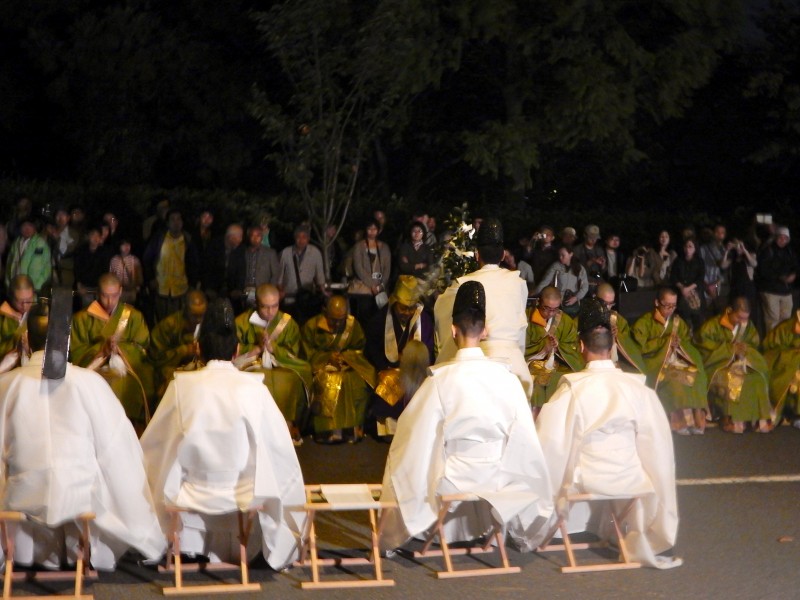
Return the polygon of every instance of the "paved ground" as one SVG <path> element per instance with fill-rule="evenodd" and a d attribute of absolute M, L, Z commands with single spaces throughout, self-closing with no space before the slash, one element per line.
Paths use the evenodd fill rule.
<path fill-rule="evenodd" d="M 257 565 L 252 571 L 253 580 L 263 582 L 262 593 L 237 595 L 241 598 L 307 598 L 317 596 L 328 598 L 409 598 L 448 597 L 496 599 L 526 597 L 569 599 L 585 596 L 595 599 L 628 598 L 657 599 L 707 598 L 778 599 L 800 597 L 797 574 L 800 560 L 800 430 L 784 427 L 769 435 L 749 433 L 739 437 L 710 429 L 704 437 L 675 437 L 681 521 L 675 554 L 685 558 L 683 567 L 668 571 L 645 569 L 625 572 L 563 575 L 558 571 L 561 555 L 521 554 L 510 549 L 511 562 L 522 567 L 522 574 L 444 581 L 437 580 L 432 573 L 440 566 L 435 558 L 421 563 L 402 557 L 385 562 L 385 576 L 396 579 L 396 587 L 319 592 L 299 590 L 299 582 L 310 579 L 307 570 L 296 568 L 280 575 Z M 307 442 L 299 451 L 306 482 L 379 482 L 388 446 L 369 440 L 357 446 L 324 447 Z M 98 599 L 137 599 L 161 597 L 160 588 L 169 578 L 126 561 L 114 574 L 104 576 L 90 588 Z M 338 519 L 325 519 L 320 534 L 328 546 L 354 548 L 366 543 L 366 524 L 361 514 L 339 513 Z M 354 573 L 368 575 L 368 571 L 358 567 Z M 333 576 L 347 578 L 347 574 L 330 572 Z M 459 558 L 459 565 L 475 559 Z M 766 482 L 751 479 L 768 476 Z M 722 482 L 719 478 L 740 478 Z"/>

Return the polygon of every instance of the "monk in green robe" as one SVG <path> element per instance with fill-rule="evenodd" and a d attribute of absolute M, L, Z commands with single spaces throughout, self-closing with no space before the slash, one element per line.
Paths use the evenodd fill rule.
<path fill-rule="evenodd" d="M 0 374 L 9 371 L 19 366 L 29 358 L 30 354 L 27 338 L 27 323 L 26 316 L 29 309 L 35 304 L 36 298 L 33 282 L 28 275 L 20 274 L 11 279 L 9 290 L 9 300 L 4 302 L 0 306 Z"/>
<path fill-rule="evenodd" d="M 308 394 L 312 384 L 311 365 L 300 357 L 300 328 L 290 315 L 279 310 L 280 294 L 278 288 L 271 284 L 262 284 L 255 289 L 256 309 L 250 309 L 239 315 L 235 321 L 240 354 L 234 362 L 239 369 L 263 373 L 265 383 L 286 421 L 296 446 L 302 444 L 301 426 L 308 406 Z"/>
<path fill-rule="evenodd" d="M 750 304 L 746 297 L 739 297 L 734 299 L 724 313 L 707 320 L 696 333 L 696 343 L 702 355 L 709 381 L 708 399 L 723 416 L 723 430 L 735 433 L 743 433 L 746 423 L 750 422 L 756 431 L 765 433 L 771 430 L 768 420 L 772 417 L 768 386 L 769 374 L 766 361 L 758 349 L 760 344 L 759 334 L 750 320 Z"/>
<path fill-rule="evenodd" d="M 348 300 L 341 296 L 333 296 L 328 299 L 324 312 L 308 320 L 302 328 L 302 345 L 305 356 L 310 362 L 314 376 L 312 396 L 312 410 L 314 414 L 314 429 L 318 440 L 328 444 L 342 442 L 344 429 L 352 430 L 350 442 L 356 442 L 363 438 L 363 421 L 370 392 L 369 387 L 374 389 L 376 376 L 374 368 L 364 356 L 365 336 L 361 327 L 352 315 L 348 314 Z"/>
<path fill-rule="evenodd" d="M 154 374 L 147 352 L 150 340 L 149 330 L 142 314 L 131 306 L 120 301 L 122 287 L 118 278 L 109 272 L 100 277 L 98 284 L 98 300 L 91 303 L 87 309 L 79 312 L 73 318 L 70 353 L 73 364 L 95 370 L 107 380 L 135 427 L 140 427 L 149 421 L 150 403 L 154 395 Z"/>
<path fill-rule="evenodd" d="M 205 294 L 197 289 L 187 293 L 183 310 L 175 312 L 156 324 L 151 333 L 150 349 L 151 359 L 156 369 L 157 381 L 157 399 L 162 397 L 176 370 L 195 370 L 203 366 L 198 342 L 199 329 L 208 304 Z"/>
<path fill-rule="evenodd" d="M 778 424 L 784 415 L 791 419 L 793 427 L 800 428 L 800 309 L 792 317 L 780 323 L 766 335 L 763 344 L 764 355 L 770 375 L 770 398 L 775 416 L 774 424 Z"/>
<path fill-rule="evenodd" d="M 648 385 L 655 390 L 670 418 L 672 430 L 680 435 L 704 434 L 708 406 L 706 393 L 707 383 L 702 357 L 691 341 L 691 331 L 688 324 L 675 312 L 678 300 L 677 291 L 673 288 L 665 286 L 658 289 L 654 311 L 645 314 L 637 320 L 632 329 L 632 336 L 640 346 Z"/>
<path fill-rule="evenodd" d="M 610 310 L 610 322 L 614 343 L 611 352 L 611 359 L 622 371 L 637 373 L 645 373 L 645 367 L 640 348 L 637 342 L 633 339 L 628 321 L 614 308 L 616 294 L 614 289 L 609 283 L 603 283 L 597 286 L 596 296 Z"/>
<path fill-rule="evenodd" d="M 549 286 L 542 290 L 536 308 L 529 312 L 529 320 L 526 332 L 525 358 L 534 382 L 534 387 L 531 402 L 535 416 L 555 391 L 563 374 L 582 370 L 585 364 L 580 352 L 577 328 L 575 320 L 560 310 L 561 294 L 557 288 Z"/>

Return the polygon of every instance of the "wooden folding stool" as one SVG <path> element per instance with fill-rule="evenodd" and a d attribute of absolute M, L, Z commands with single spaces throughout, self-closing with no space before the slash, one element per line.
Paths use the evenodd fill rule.
<path fill-rule="evenodd" d="M 436 572 L 438 578 L 452 578 L 519 573 L 521 568 L 510 566 L 505 545 L 505 529 L 504 524 L 495 522 L 490 533 L 487 537 L 484 545 L 476 548 L 471 547 L 461 548 L 450 548 L 444 533 L 444 522 L 449 512 L 451 505 L 455 502 L 486 502 L 481 497 L 470 493 L 459 493 L 440 496 L 440 508 L 437 521 L 427 538 L 422 550 L 414 552 L 414 557 L 421 558 L 435 556 L 440 556 L 444 559 L 445 571 Z M 451 557 L 455 555 L 469 555 L 493 552 L 491 546 L 494 541 L 501 561 L 501 566 L 497 567 L 488 566 L 483 568 L 454 570 Z M 440 549 L 435 551 L 430 548 L 435 538 L 438 538 Z"/>
<path fill-rule="evenodd" d="M 34 571 L 14 573 L 14 530 L 21 521 L 33 521 L 29 516 L 21 512 L 13 511 L 1 511 L 0 516 L 0 534 L 5 555 L 5 570 L 3 584 L 3 599 L 12 598 L 12 581 L 24 581 L 69 580 L 74 579 L 74 587 L 73 594 L 64 597 L 88 600 L 93 598 L 93 594 L 83 594 L 83 584 L 85 579 L 97 579 L 96 571 L 91 570 L 90 564 L 91 558 L 91 548 L 89 530 L 89 522 L 95 519 L 95 513 L 85 513 L 80 515 L 75 519 L 79 525 L 79 543 L 75 571 Z M 24 596 L 34 600 L 52 599 L 52 595 Z"/>
<path fill-rule="evenodd" d="M 621 524 L 642 496 L 626 496 L 614 497 L 600 496 L 584 493 L 575 493 L 567 496 L 568 507 L 565 515 L 559 518 L 556 524 L 548 534 L 543 544 L 538 548 L 538 552 L 565 551 L 569 565 L 561 567 L 561 573 L 577 573 L 640 568 L 642 563 L 631 561 L 625 542 Z M 573 543 L 570 539 L 567 527 L 569 512 L 576 502 L 600 502 L 608 502 L 611 519 L 617 539 L 617 545 L 619 552 L 619 562 L 598 563 L 578 566 L 574 551 L 588 549 L 610 547 L 610 542 L 602 541 L 582 543 Z M 549 544 L 557 531 L 561 532 L 562 544 Z M 625 501 L 621 510 L 615 511 L 614 506 L 614 501 Z"/>
<path fill-rule="evenodd" d="M 170 526 L 169 537 L 170 547 L 167 553 L 165 571 L 174 571 L 175 587 L 166 587 L 162 590 L 164 595 L 173 595 L 231 593 L 261 591 L 261 584 L 249 582 L 249 574 L 247 552 L 247 544 L 252 528 L 254 519 L 258 517 L 258 509 L 237 512 L 239 548 L 240 549 L 239 564 L 221 562 L 215 563 L 201 562 L 184 565 L 181 558 L 180 533 L 182 523 L 181 514 L 187 512 L 195 512 L 181 507 L 168 506 L 167 510 L 170 514 Z M 183 571 L 235 570 L 240 569 L 241 583 L 220 583 L 200 585 L 183 585 Z"/>
<path fill-rule="evenodd" d="M 302 589 L 321 589 L 390 586 L 395 585 L 393 580 L 383 578 L 379 541 L 381 527 L 375 511 L 397 507 L 396 502 L 383 502 L 378 499 L 383 487 L 379 484 L 357 484 L 353 485 L 306 485 L 306 502 L 303 507 L 307 514 L 306 530 L 303 534 L 298 566 L 306 566 L 309 561 L 312 574 L 312 582 L 301 582 Z M 315 519 L 318 512 L 359 511 L 368 510 L 371 533 L 371 551 L 368 557 L 320 558 L 318 554 Z M 320 581 L 320 567 L 331 566 L 349 566 L 352 565 L 374 565 L 375 579 L 364 579 L 341 581 Z"/>

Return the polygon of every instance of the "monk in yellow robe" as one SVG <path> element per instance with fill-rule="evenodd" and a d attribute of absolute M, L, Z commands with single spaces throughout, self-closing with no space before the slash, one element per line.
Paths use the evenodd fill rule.
<path fill-rule="evenodd" d="M 548 286 L 543 289 L 536 308 L 530 312 L 526 336 L 525 358 L 534 381 L 533 393 L 531 401 L 535 416 L 555 391 L 563 374 L 582 370 L 585 364 L 579 350 L 577 329 L 575 320 L 561 311 L 561 293 L 556 287 Z"/>
<path fill-rule="evenodd" d="M 271 284 L 262 284 L 256 288 L 255 295 L 256 306 L 239 315 L 235 321 L 240 354 L 233 363 L 240 369 L 263 373 L 265 383 L 286 421 L 295 445 L 302 445 L 302 423 L 308 407 L 308 397 L 312 382 L 311 365 L 299 357 L 301 337 L 299 325 L 290 315 L 279 310 L 280 293 L 277 287 Z"/>
<path fill-rule="evenodd" d="M 31 352 L 27 340 L 27 313 L 36 300 L 35 290 L 32 281 L 28 275 L 20 274 L 11 279 L 9 290 L 9 300 L 4 302 L 0 306 L 0 373 L 4 373 L 24 364 L 30 356 Z"/>
<path fill-rule="evenodd" d="M 338 443 L 342 441 L 344 430 L 352 431 L 349 441 L 354 443 L 363 439 L 363 422 L 371 388 L 375 387 L 376 374 L 374 368 L 364 356 L 365 336 L 361 326 L 348 311 L 347 299 L 342 296 L 333 296 L 328 299 L 324 312 L 308 320 L 302 328 L 302 345 L 305 356 L 310 362 L 314 376 L 312 402 L 312 411 L 314 415 L 314 429 L 318 440 L 325 443 Z"/>
<path fill-rule="evenodd" d="M 774 423 L 777 424 L 784 415 L 791 420 L 793 427 L 800 428 L 800 309 L 790 318 L 780 323 L 765 336 L 763 344 L 764 356 L 767 362 L 770 379 L 770 398 L 775 416 Z"/>
<path fill-rule="evenodd" d="M 138 310 L 120 301 L 122 287 L 118 278 L 109 272 L 100 277 L 98 284 L 98 300 L 92 302 L 87 309 L 77 313 L 73 319 L 70 354 L 72 363 L 98 372 L 107 380 L 115 394 L 122 404 L 128 417 L 138 429 L 149 421 L 151 401 L 154 395 L 154 380 L 153 369 L 148 356 L 150 333 L 143 316 Z"/>
<path fill-rule="evenodd" d="M 151 358 L 157 374 L 157 397 L 161 398 L 176 370 L 195 370 L 203 366 L 198 343 L 199 329 L 206 311 L 208 303 L 205 294 L 198 290 L 192 290 L 187 293 L 183 310 L 175 312 L 156 324 L 151 333 L 151 342 L 150 346 Z"/>
<path fill-rule="evenodd" d="M 696 333 L 696 343 L 703 358 L 709 381 L 708 396 L 709 400 L 723 416 L 723 430 L 735 433 L 743 433 L 747 422 L 751 423 L 756 431 L 764 433 L 770 431 L 771 406 L 769 401 L 768 382 L 769 375 L 766 361 L 758 349 L 760 345 L 759 334 L 750 320 L 750 305 L 746 297 L 739 297 L 734 299 L 724 313 L 707 320 Z"/>

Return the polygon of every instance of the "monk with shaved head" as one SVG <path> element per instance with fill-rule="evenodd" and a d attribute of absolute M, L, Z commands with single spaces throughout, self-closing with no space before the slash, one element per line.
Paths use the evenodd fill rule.
<path fill-rule="evenodd" d="M 5 372 L 18 366 L 31 355 L 27 339 L 27 325 L 26 316 L 29 310 L 36 300 L 33 282 L 28 275 L 21 274 L 11 278 L 9 290 L 9 299 L 0 305 L 0 373 Z"/>
<path fill-rule="evenodd" d="M 107 380 L 135 427 L 141 428 L 149 418 L 151 402 L 155 395 L 154 372 L 147 355 L 150 342 L 150 333 L 142 313 L 133 307 L 121 301 L 122 287 L 120 281 L 114 274 L 106 273 L 98 279 L 98 299 L 94 301 L 84 310 L 77 313 L 73 320 L 70 353 L 72 363 L 98 372 Z"/>
<path fill-rule="evenodd" d="M 722 315 L 715 316 L 705 322 L 696 334 L 697 345 L 703 357 L 704 365 L 709 376 L 708 398 L 713 410 L 723 417 L 723 430 L 735 433 L 743 433 L 748 423 L 758 432 L 767 432 L 771 430 L 769 422 L 771 410 L 768 391 L 769 373 L 766 361 L 759 350 L 760 337 L 750 318 L 751 308 L 748 300 L 744 296 L 733 299 Z"/>
<path fill-rule="evenodd" d="M 692 341 L 690 327 L 676 312 L 678 301 L 678 291 L 674 288 L 665 286 L 658 289 L 654 310 L 644 314 L 637 320 L 632 329 L 632 334 L 641 349 L 647 378 L 647 384 L 655 390 L 670 418 L 672 430 L 681 435 L 702 434 L 705 430 L 707 402 L 706 396 L 707 380 L 702 358 Z"/>
<path fill-rule="evenodd" d="M 616 294 L 614 288 L 609 284 L 604 282 L 598 285 L 596 292 L 596 297 L 610 312 L 610 328 L 614 341 L 611 351 L 611 359 L 616 366 L 627 372 L 644 373 L 644 365 L 639 346 L 631 336 L 630 327 L 626 319 L 614 308 L 616 304 Z"/>
<path fill-rule="evenodd" d="M 576 321 L 561 310 L 561 294 L 558 288 L 548 286 L 542 289 L 536 308 L 530 310 L 526 335 L 526 350 L 525 355 L 534 383 L 532 406 L 536 415 L 554 392 L 563 374 L 581 370 L 585 364 L 580 354 Z"/>
<path fill-rule="evenodd" d="M 314 375 L 312 395 L 312 411 L 314 415 L 314 429 L 317 440 L 324 443 L 340 443 L 346 434 L 352 444 L 363 439 L 363 423 L 370 387 L 374 388 L 376 376 L 374 368 L 366 359 L 363 352 L 366 340 L 361 326 L 349 312 L 347 298 L 335 294 L 327 300 L 324 312 L 308 320 L 302 328 L 302 344 L 304 355 L 311 364 Z"/>
<path fill-rule="evenodd" d="M 157 394 L 160 399 L 176 370 L 195 370 L 201 366 L 198 338 L 200 327 L 208 305 L 206 295 L 200 290 L 192 290 L 187 293 L 183 310 L 177 311 L 160 321 L 153 329 L 151 336 L 151 358 L 157 370 Z"/>
<path fill-rule="evenodd" d="M 311 368 L 307 361 L 300 359 L 300 328 L 291 315 L 280 310 L 280 291 L 274 284 L 262 284 L 255 289 L 255 306 L 238 315 L 235 322 L 239 348 L 239 357 L 233 362 L 239 369 L 263 373 L 265 383 L 287 423 L 295 445 L 300 446 L 303 440 L 301 429 L 308 407 L 309 395 L 312 383 Z"/>

